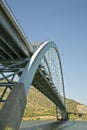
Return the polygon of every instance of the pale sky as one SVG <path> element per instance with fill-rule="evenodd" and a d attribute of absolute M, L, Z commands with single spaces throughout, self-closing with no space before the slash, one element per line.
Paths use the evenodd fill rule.
<path fill-rule="evenodd" d="M 73 99 L 79 102 L 87 105 L 87 58 L 86 60 L 87 54 L 87 0 L 6 0 L 11 9 L 13 13 L 17 19 L 28 38 L 30 42 L 34 42 L 32 41 L 38 42 L 47 41 L 45 40 L 53 41 L 56 43 L 59 51 L 62 63 L 63 72 L 65 87 L 65 91 L 66 97 Z"/>

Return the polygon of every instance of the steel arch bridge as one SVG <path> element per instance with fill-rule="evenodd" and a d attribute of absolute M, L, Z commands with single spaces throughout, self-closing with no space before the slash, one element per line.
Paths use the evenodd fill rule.
<path fill-rule="evenodd" d="M 21 119 L 22 118 L 26 103 L 26 97 L 31 85 L 32 85 L 51 100 L 57 107 L 60 111 L 61 110 L 63 120 L 64 119 L 66 119 L 66 113 L 65 96 L 64 85 L 62 69 L 61 61 L 57 47 L 55 43 L 51 41 L 47 41 L 42 43 L 30 43 L 23 31 L 19 25 L 16 19 L 12 13 L 8 6 L 4 0 L 1 0 L 0 3 L 0 87 L 2 91 L 2 94 L 0 90 L 0 102 L 4 104 L 0 112 L 0 120 L 1 124 L 2 124 L 0 129 L 6 129 L 6 127 L 11 127 L 9 128 L 17 129 L 19 126 Z"/>

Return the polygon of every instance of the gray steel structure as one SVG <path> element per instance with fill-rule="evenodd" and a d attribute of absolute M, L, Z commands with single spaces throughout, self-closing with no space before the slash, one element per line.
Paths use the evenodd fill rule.
<path fill-rule="evenodd" d="M 4 0 L 1 0 L 0 3 L 0 82 L 0 87 L 3 88 L 4 88 L 2 93 L 0 96 L 0 102 L 5 102 L 5 98 L 4 100 L 5 94 L 6 94 L 8 89 L 11 91 L 15 83 L 23 83 L 24 85 L 26 96 L 28 92 L 31 85 L 32 85 L 37 89 L 43 93 L 45 95 L 53 102 L 54 102 L 57 107 L 62 111 L 62 114 L 63 118 L 66 118 L 66 114 L 65 97 L 64 85 L 62 69 L 61 62 L 59 54 L 57 47 L 54 42 L 50 41 L 48 41 L 41 43 L 33 43 L 31 44 L 24 33 L 8 6 Z M 19 81 L 15 81 L 15 75 L 17 77 L 16 79 Z"/>

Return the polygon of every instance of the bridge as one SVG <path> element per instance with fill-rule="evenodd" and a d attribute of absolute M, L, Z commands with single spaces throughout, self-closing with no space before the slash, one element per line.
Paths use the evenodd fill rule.
<path fill-rule="evenodd" d="M 31 85 L 32 85 L 47 97 L 56 105 L 56 110 L 57 118 L 58 120 L 58 111 L 60 111 L 61 115 L 61 116 L 63 120 L 67 118 L 66 106 L 65 101 L 65 97 L 64 84 L 62 68 L 60 56 L 56 45 L 53 41 L 46 41 L 42 43 L 30 43 L 30 42 L 23 31 L 12 12 L 7 4 L 4 0 L 0 0 L 0 90 L 0 101 L 2 105 L 0 113 L 0 130 L 12 129 L 15 130 L 19 129 L 20 124 L 22 119 L 26 104 L 26 100 L 27 94 L 29 91 Z"/>

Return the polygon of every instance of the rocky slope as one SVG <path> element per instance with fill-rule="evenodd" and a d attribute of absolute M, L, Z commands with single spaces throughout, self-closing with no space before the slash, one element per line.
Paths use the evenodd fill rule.
<path fill-rule="evenodd" d="M 52 119 L 53 115 L 55 118 L 56 113 L 56 109 L 55 111 L 56 106 L 47 98 L 37 90 L 35 88 L 31 87 L 31 88 L 28 95 L 27 100 L 26 111 L 25 109 L 24 118 L 28 119 L 27 118 L 31 119 L 33 116 L 33 120 L 35 117 L 35 119 L 39 119 L 40 117 L 42 118 L 51 116 Z M 66 98 L 66 104 L 67 112 L 71 113 L 69 115 L 69 119 L 72 120 L 87 120 L 87 106 L 79 103 L 73 100 L 69 99 Z"/>

